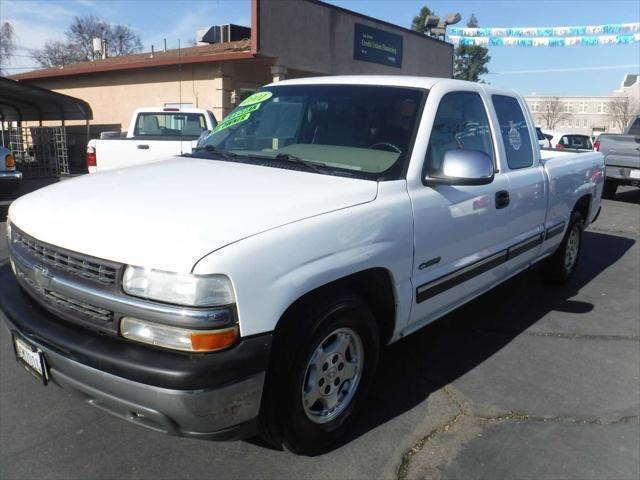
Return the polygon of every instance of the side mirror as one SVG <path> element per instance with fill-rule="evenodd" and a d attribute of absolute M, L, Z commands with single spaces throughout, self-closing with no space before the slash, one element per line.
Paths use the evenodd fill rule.
<path fill-rule="evenodd" d="M 491 158 L 486 153 L 476 150 L 455 149 L 446 151 L 443 158 L 441 170 L 437 172 L 432 172 L 424 179 L 427 185 L 441 184 L 450 185 L 483 185 L 490 184 L 494 178 L 494 166 Z"/>

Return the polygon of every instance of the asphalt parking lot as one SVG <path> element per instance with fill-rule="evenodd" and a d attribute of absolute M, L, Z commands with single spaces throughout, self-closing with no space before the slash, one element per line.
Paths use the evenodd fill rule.
<path fill-rule="evenodd" d="M 43 387 L 15 363 L 10 338 L 5 328 L 0 328 L 0 479 L 45 478 L 74 479 L 151 478 L 455 478 L 518 479 L 535 478 L 614 479 L 640 479 L 640 205 L 640 189 L 621 189 L 615 201 L 605 201 L 600 219 L 585 233 L 581 264 L 571 284 L 560 288 L 543 285 L 534 267 L 398 344 L 386 349 L 372 394 L 350 437 L 333 451 L 312 459 L 266 448 L 259 440 L 217 443 L 161 436 L 107 415 L 55 386 Z M 6 261 L 6 249 L 1 241 L 0 263 Z M 0 233 L 3 239 L 5 224 L 0 223 Z"/>

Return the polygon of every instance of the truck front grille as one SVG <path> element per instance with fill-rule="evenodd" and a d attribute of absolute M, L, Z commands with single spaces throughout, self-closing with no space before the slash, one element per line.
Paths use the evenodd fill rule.
<path fill-rule="evenodd" d="M 28 255 L 46 264 L 73 275 L 94 281 L 104 285 L 113 285 L 117 282 L 118 268 L 95 259 L 89 259 L 79 254 L 74 254 L 43 243 L 33 238 L 14 227 L 13 232 L 14 242 Z"/>
<path fill-rule="evenodd" d="M 74 311 L 82 314 L 92 319 L 101 321 L 105 323 L 111 322 L 114 316 L 113 312 L 96 306 L 73 299 L 49 290 L 44 290 L 44 297 L 49 301 L 54 303 L 59 307 Z"/>

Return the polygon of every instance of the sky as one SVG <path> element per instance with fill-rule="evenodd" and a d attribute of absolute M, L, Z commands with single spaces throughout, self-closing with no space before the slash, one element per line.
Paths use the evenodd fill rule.
<path fill-rule="evenodd" d="M 75 16 L 94 15 L 110 22 L 126 24 L 141 36 L 146 51 L 152 44 L 159 49 L 166 37 L 169 48 L 176 48 L 180 38 L 182 45 L 195 38 L 196 29 L 218 24 L 235 23 L 248 26 L 250 22 L 250 0 L 12 0 L 0 0 L 0 22 L 10 21 L 16 31 L 18 48 L 7 70 L 15 74 L 37 66 L 28 49 L 39 48 L 48 40 L 63 40 L 65 31 Z M 490 47 L 489 72 L 482 80 L 496 86 L 514 89 L 525 95 L 533 93 L 544 95 L 606 95 L 618 87 L 626 73 L 640 73 L 640 43 L 628 45 L 613 45 L 589 47 L 540 48 Z M 458 26 L 463 26 L 473 12 L 482 27 L 543 27 L 640 22 L 640 1 L 633 0 L 340 0 L 328 0 L 327 2 L 409 28 L 413 18 L 424 4 L 440 15 L 458 11 L 464 19 Z"/>

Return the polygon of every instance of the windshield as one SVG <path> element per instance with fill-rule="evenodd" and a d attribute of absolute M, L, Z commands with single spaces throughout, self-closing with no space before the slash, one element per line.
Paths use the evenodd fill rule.
<path fill-rule="evenodd" d="M 269 87 L 261 90 L 245 100 L 219 124 L 216 128 L 199 146 L 200 151 L 232 152 L 237 160 L 244 156 L 248 161 L 253 157 L 274 159 L 280 161 L 293 160 L 319 167 L 318 173 L 346 173 L 377 179 L 397 179 L 402 175 L 405 161 L 410 153 L 425 91 L 417 89 L 382 86 L 347 85 L 292 85 Z M 263 165 L 278 166 L 269 162 Z"/>

